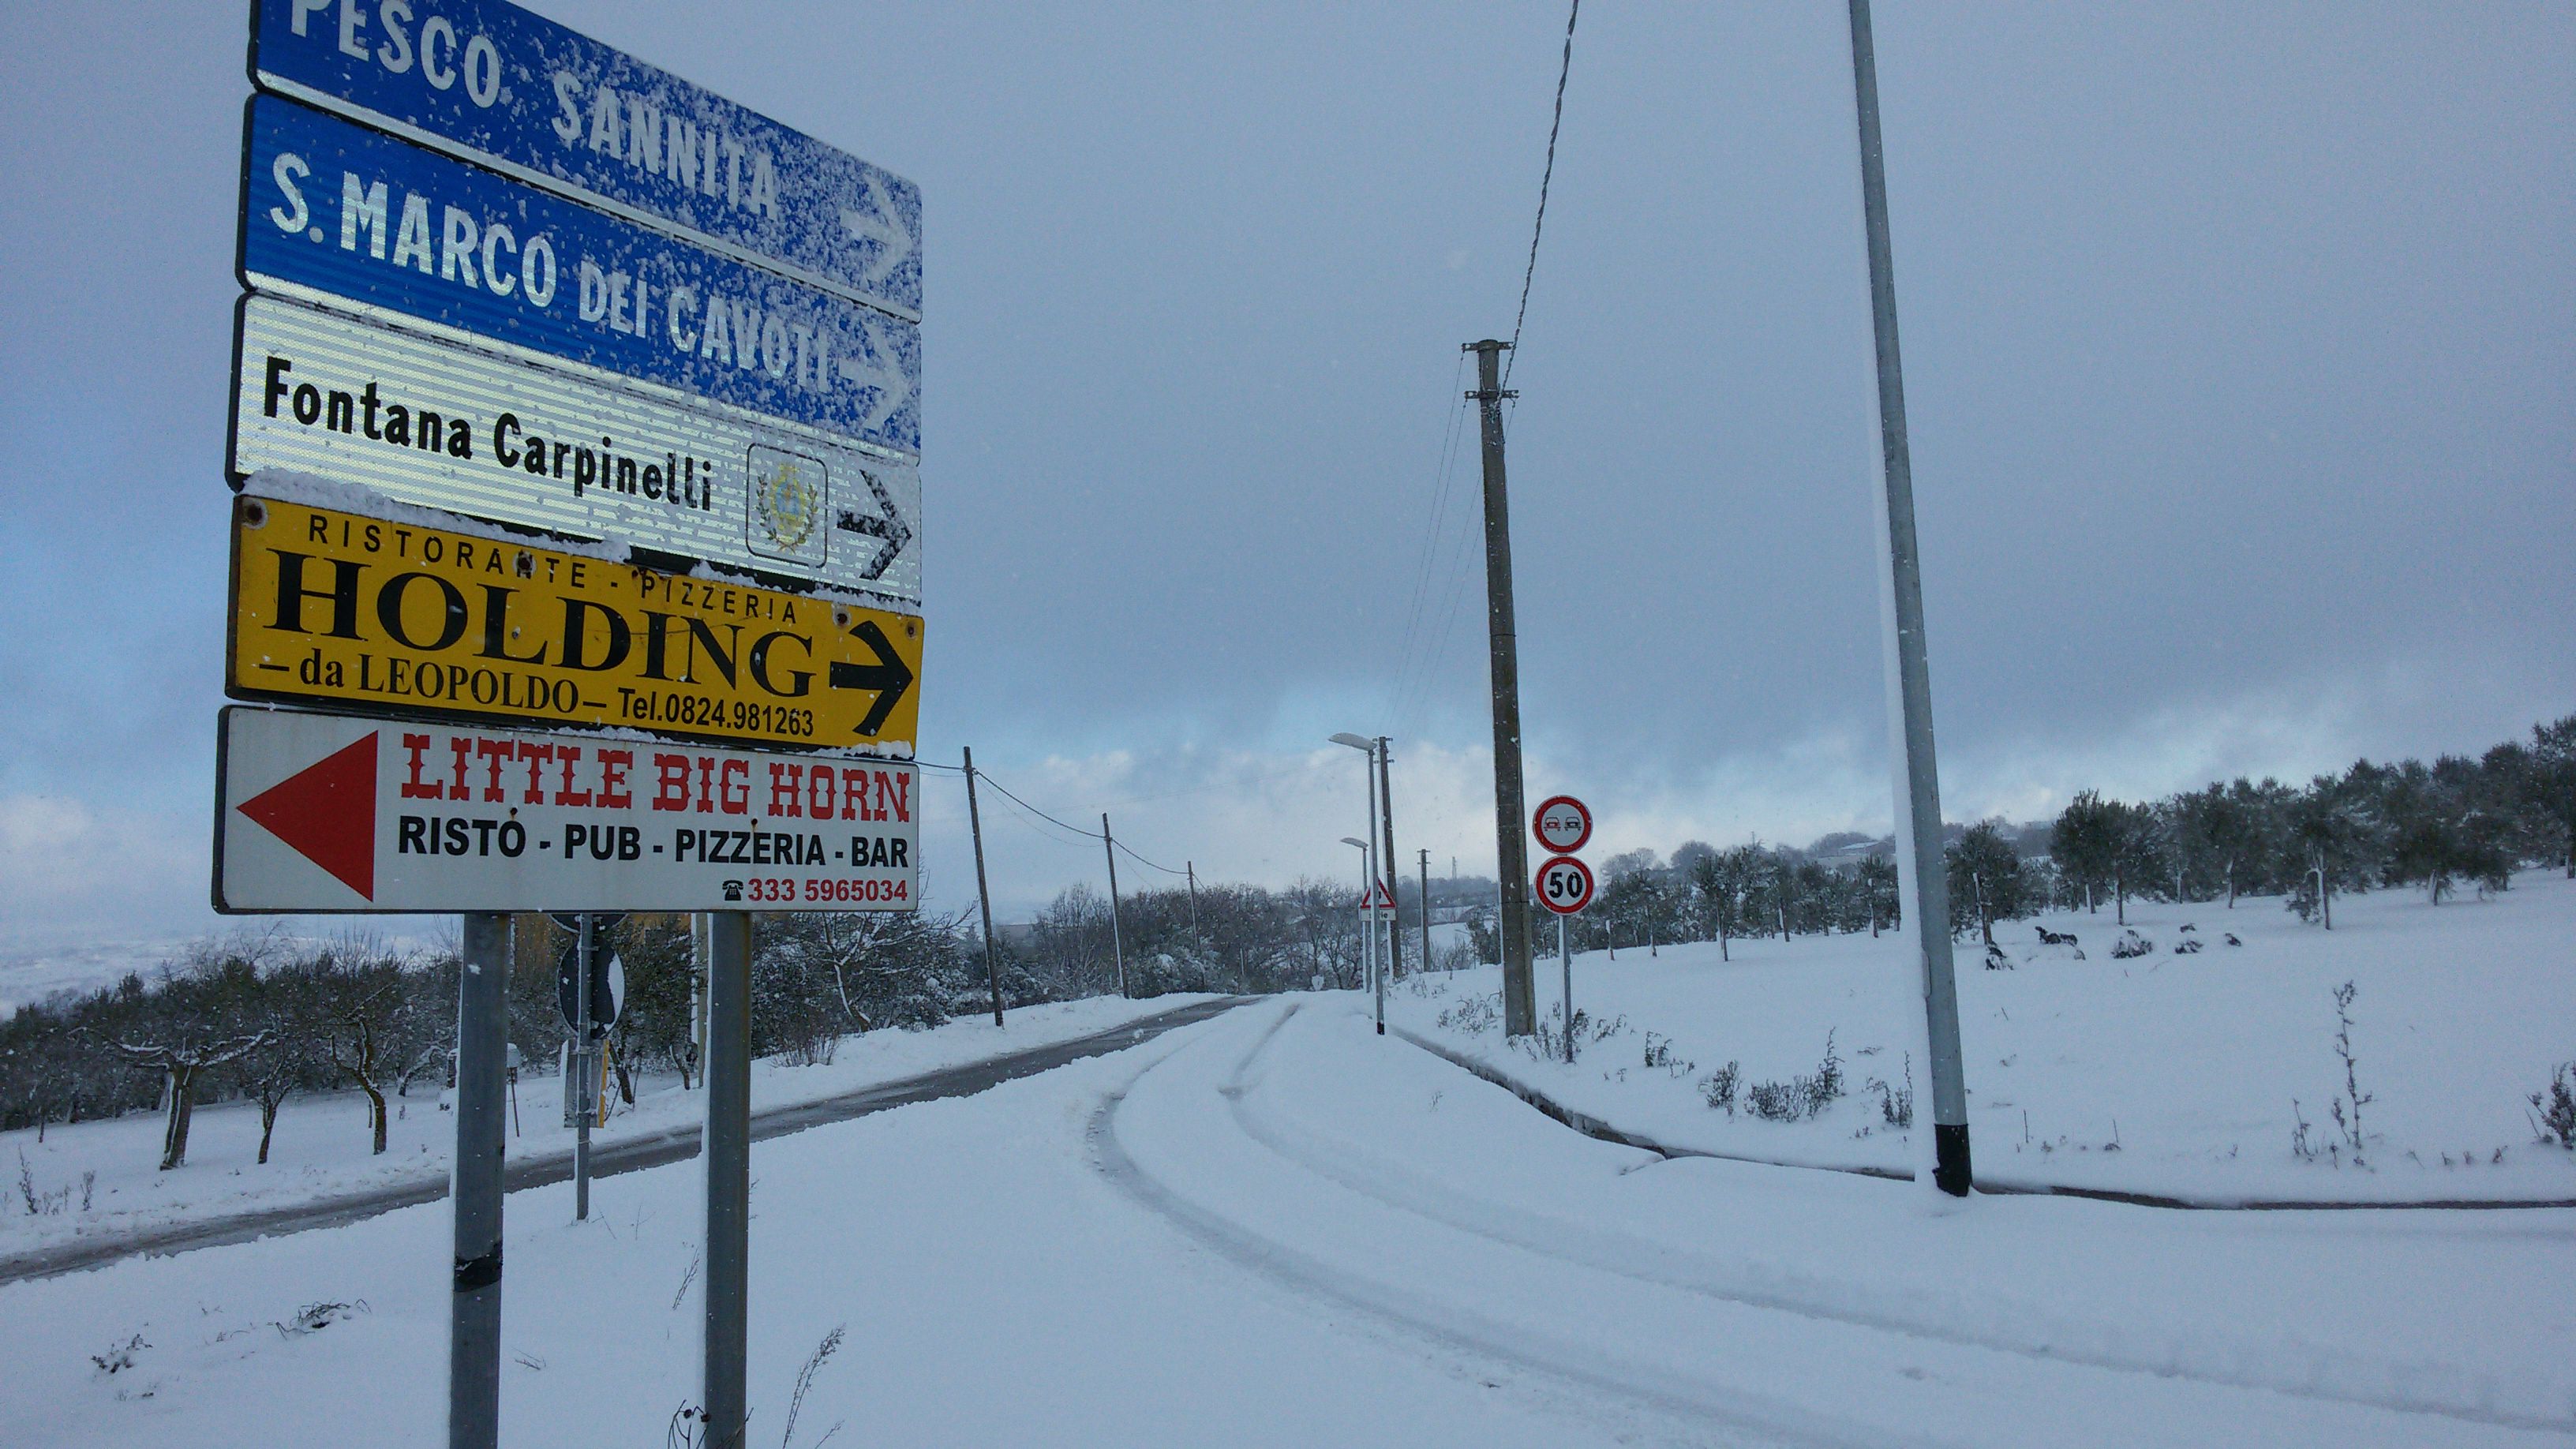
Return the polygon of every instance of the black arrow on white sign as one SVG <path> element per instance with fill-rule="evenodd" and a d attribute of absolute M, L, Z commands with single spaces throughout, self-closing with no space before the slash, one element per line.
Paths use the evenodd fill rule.
<path fill-rule="evenodd" d="M 836 523 L 837 529 L 883 540 L 883 546 L 874 560 L 863 572 L 863 577 L 872 580 L 880 578 L 913 536 L 901 521 L 887 489 L 874 473 L 861 468 L 860 475 L 872 492 L 881 513 L 872 516 L 846 509 L 840 511 Z"/>
<path fill-rule="evenodd" d="M 878 662 L 872 665 L 836 661 L 830 665 L 828 684 L 833 689 L 877 690 L 877 700 L 853 732 L 870 737 L 877 735 L 905 692 L 916 678 L 876 621 L 863 619 L 848 631 L 876 654 Z"/>

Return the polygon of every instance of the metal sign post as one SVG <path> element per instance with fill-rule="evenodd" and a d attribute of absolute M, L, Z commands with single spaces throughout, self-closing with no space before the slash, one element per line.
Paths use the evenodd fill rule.
<path fill-rule="evenodd" d="M 1574 1027 L 1574 1007 L 1571 997 L 1571 970 L 1567 918 L 1586 908 L 1595 890 L 1595 879 L 1585 863 L 1571 856 L 1558 855 L 1541 864 L 1533 885 L 1540 904 L 1557 916 L 1565 1030 L 1564 1055 L 1568 1064 L 1575 1060 Z M 1584 834 L 1588 837 L 1588 818 Z"/>
<path fill-rule="evenodd" d="M 595 1072 L 592 1064 L 599 1047 L 593 1024 L 594 1010 L 592 982 L 595 941 L 595 915 L 583 914 L 579 919 L 576 951 L 574 996 L 576 1008 L 573 1024 L 575 1048 L 571 1063 L 579 1074 L 574 1153 L 576 1220 L 588 1220 L 591 1127 L 595 1112 L 593 1100 Z"/>
<path fill-rule="evenodd" d="M 510 918 L 504 914 L 476 912 L 464 915 L 456 1064 L 456 1150 L 452 1167 L 453 1251 L 449 1384 L 449 1438 L 451 1446 L 486 1446 L 497 1442 L 498 1424 L 502 1274 L 504 1127 L 507 1062 L 507 976 L 511 952 Z"/>
<path fill-rule="evenodd" d="M 739 911 L 722 911 L 710 916 L 709 1028 L 706 1112 L 701 1154 L 705 1172 L 705 1250 L 707 1267 L 703 1303 L 702 1411 L 706 1418 L 700 1444 L 739 1449 L 746 1426 L 749 1144 L 751 916 Z"/>

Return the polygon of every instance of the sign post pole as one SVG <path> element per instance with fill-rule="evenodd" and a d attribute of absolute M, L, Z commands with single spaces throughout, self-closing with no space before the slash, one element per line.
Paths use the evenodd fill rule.
<path fill-rule="evenodd" d="M 1570 1064 L 1575 1061 L 1574 1029 L 1574 1008 L 1571 996 L 1571 964 L 1567 917 L 1559 914 L 1557 923 L 1558 927 L 1562 995 L 1565 1023 L 1565 1059 Z"/>
<path fill-rule="evenodd" d="M 709 1029 L 706 1115 L 701 1154 L 705 1170 L 706 1277 L 703 1304 L 703 1444 L 710 1449 L 739 1449 L 746 1429 L 747 1296 L 750 1064 L 750 914 L 725 910 L 710 915 Z"/>
<path fill-rule="evenodd" d="M 503 913 L 466 913 L 458 1015 L 456 1149 L 452 1168 L 453 1250 L 448 1427 L 450 1449 L 491 1449 L 497 1442 L 501 1342 L 504 1121 L 506 1086 L 506 990 L 510 951 L 509 917 Z"/>
<path fill-rule="evenodd" d="M 593 1100 L 594 1004 L 591 991 L 595 934 L 594 918 L 586 913 L 580 917 L 574 993 L 576 1002 L 575 1047 L 570 1059 L 580 1081 L 574 1095 L 577 1111 L 574 1156 L 576 1220 L 587 1221 L 589 1203 L 591 1122 L 597 1106 Z"/>
<path fill-rule="evenodd" d="M 970 828 L 975 860 L 988 980 L 993 1016 L 997 1030 L 1005 1025 L 1003 999 L 998 976 L 997 952 L 990 906 L 971 746 L 963 748 L 964 768 L 970 812 Z"/>

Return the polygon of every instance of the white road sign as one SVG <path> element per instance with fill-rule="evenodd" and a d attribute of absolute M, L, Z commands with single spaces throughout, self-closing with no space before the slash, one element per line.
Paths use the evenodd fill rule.
<path fill-rule="evenodd" d="M 918 772 L 904 761 L 819 754 L 752 753 L 605 734 L 488 730 L 232 706 L 220 715 L 214 906 L 224 913 L 517 911 L 914 910 L 918 894 Z"/>
<path fill-rule="evenodd" d="M 1537 872 L 1535 886 L 1539 903 L 1553 913 L 1563 916 L 1579 913 L 1591 900 L 1595 886 L 1593 874 L 1580 860 L 1570 856 L 1559 856 L 1546 861 Z"/>
<path fill-rule="evenodd" d="M 1533 817 L 1533 832 L 1540 844 L 1553 854 L 1569 854 L 1582 848 L 1588 841 L 1593 829 L 1592 815 L 1583 803 L 1571 796 L 1556 795 L 1541 803 Z"/>
<path fill-rule="evenodd" d="M 687 403 L 420 334 L 372 319 L 253 293 L 241 302 L 230 468 L 236 480 L 269 468 L 356 482 L 401 501 L 917 604 L 921 599 L 920 480 L 917 466 L 853 447 L 824 433 L 702 401 Z"/>

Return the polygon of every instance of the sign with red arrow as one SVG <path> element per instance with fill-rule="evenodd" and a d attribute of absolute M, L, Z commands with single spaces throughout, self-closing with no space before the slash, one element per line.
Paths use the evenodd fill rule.
<path fill-rule="evenodd" d="M 508 731 L 232 706 L 220 713 L 214 908 L 229 913 L 517 911 L 914 910 L 918 901 L 919 773 L 904 760 L 726 750 L 624 734 Z"/>

